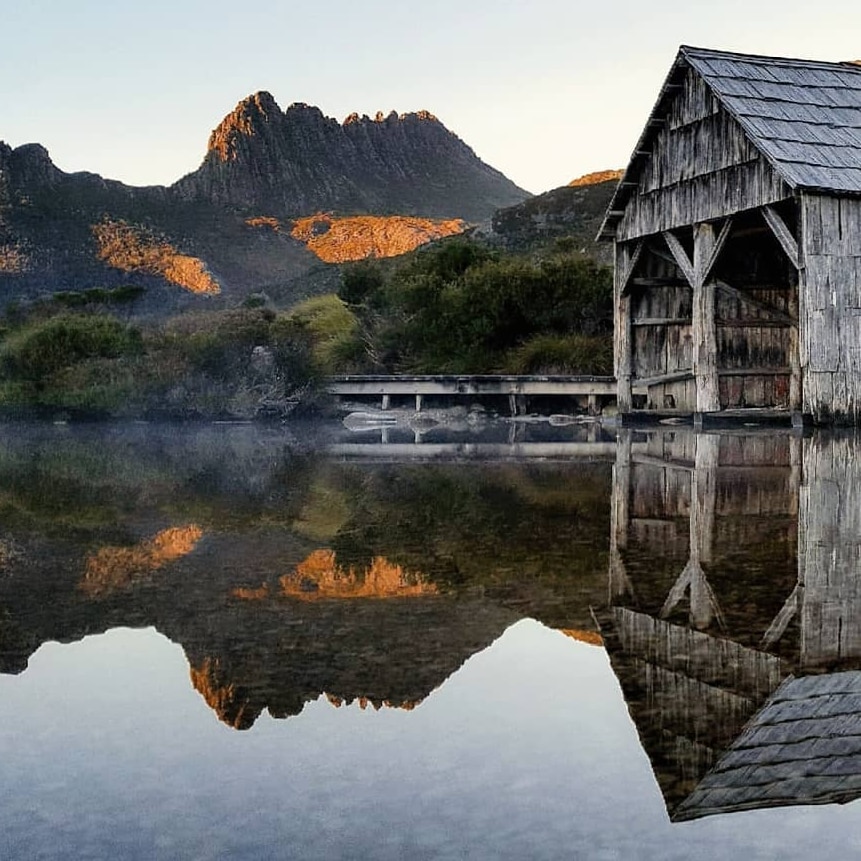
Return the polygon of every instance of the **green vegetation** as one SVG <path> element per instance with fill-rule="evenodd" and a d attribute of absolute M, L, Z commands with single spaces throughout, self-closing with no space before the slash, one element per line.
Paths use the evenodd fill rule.
<path fill-rule="evenodd" d="M 300 321 L 259 307 L 182 315 L 159 324 L 136 327 L 115 318 L 104 307 L 67 312 L 68 298 L 31 308 L 28 314 L 19 309 L 0 332 L 0 406 L 57 410 L 123 417 L 223 418 L 286 415 L 317 374 L 313 359 L 311 329 Z"/>
<path fill-rule="evenodd" d="M 319 374 L 348 373 L 360 369 L 364 358 L 364 354 L 359 321 L 356 316 L 339 297 L 330 294 L 310 298 L 296 305 L 288 315 L 288 319 L 308 333 L 311 342 L 314 367 Z"/>
<path fill-rule="evenodd" d="M 143 289 L 132 285 L 62 292 L 35 304 L 10 306 L 0 327 L 0 406 L 120 417 L 241 418 L 285 416 L 300 401 L 311 405 L 315 381 L 329 374 L 370 372 L 481 373 L 611 373 L 611 280 L 609 271 L 559 243 L 536 258 L 506 256 L 459 237 L 394 261 L 367 261 L 345 270 L 339 293 L 308 298 L 287 311 L 275 312 L 261 293 L 234 309 L 181 314 L 165 321 L 131 324 L 117 315 L 143 295 Z"/>
<path fill-rule="evenodd" d="M 366 262 L 346 271 L 339 296 L 356 315 L 358 323 L 351 335 L 343 329 L 338 357 L 347 355 L 354 364 L 364 349 L 363 369 L 396 372 L 465 373 L 611 373 L 612 292 L 610 271 L 588 258 L 563 248 L 537 260 L 496 254 L 475 243 L 458 239 L 415 254 L 396 268 Z M 353 344 L 348 350 L 346 343 L 351 336 Z"/>

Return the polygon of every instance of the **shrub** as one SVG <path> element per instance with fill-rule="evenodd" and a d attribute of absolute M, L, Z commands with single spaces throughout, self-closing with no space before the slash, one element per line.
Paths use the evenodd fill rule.
<path fill-rule="evenodd" d="M 577 334 L 563 336 L 550 334 L 536 336 L 514 349 L 506 356 L 504 372 L 516 374 L 562 374 L 611 375 L 613 371 L 612 339 L 608 336 L 588 336 Z"/>
<path fill-rule="evenodd" d="M 6 377 L 26 380 L 39 385 L 56 372 L 89 358 L 112 358 L 139 351 L 141 347 L 140 332 L 110 317 L 102 316 L 60 315 L 25 326 L 9 335 L 0 347 L 0 368 Z"/>
<path fill-rule="evenodd" d="M 323 375 L 348 372 L 361 365 L 365 353 L 357 317 L 337 295 L 329 294 L 308 299 L 295 306 L 285 317 L 294 325 L 305 330 L 309 336 L 314 364 L 318 373 Z"/>

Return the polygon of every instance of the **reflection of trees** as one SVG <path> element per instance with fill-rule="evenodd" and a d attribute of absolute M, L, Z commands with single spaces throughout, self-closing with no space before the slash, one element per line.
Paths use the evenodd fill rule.
<path fill-rule="evenodd" d="M 486 647 L 524 614 L 576 632 L 590 628 L 589 602 L 603 587 L 609 469 L 602 463 L 347 464 L 293 452 L 297 440 L 279 427 L 38 427 L 9 433 L 0 444 L 0 501 L 11 514 L 0 537 L 0 668 L 18 672 L 44 640 L 69 641 L 116 626 L 154 627 L 185 649 L 194 686 L 223 720 L 235 727 L 250 727 L 262 711 L 287 717 L 324 692 L 335 702 L 363 702 L 372 707 L 417 705 L 475 652 Z"/>
<path fill-rule="evenodd" d="M 477 464 L 370 465 L 345 467 L 334 477 L 351 514 L 339 523 L 330 543 L 342 566 L 366 569 L 378 555 L 410 571 L 420 571 L 445 590 L 480 589 L 497 600 L 516 602 L 545 623 L 568 627 L 590 627 L 588 604 L 602 587 L 608 512 L 606 464 Z"/>
<path fill-rule="evenodd" d="M 132 544 L 137 541 L 134 524 L 147 516 L 160 516 L 170 522 L 195 520 L 204 528 L 254 528 L 262 522 L 289 524 L 299 511 L 313 471 L 313 457 L 292 455 L 296 440 L 279 428 L 242 426 L 184 425 L 73 426 L 67 427 L 12 425 L 0 443 L 0 505 L 5 523 L 57 536 L 89 534 L 115 540 L 127 533 Z"/>

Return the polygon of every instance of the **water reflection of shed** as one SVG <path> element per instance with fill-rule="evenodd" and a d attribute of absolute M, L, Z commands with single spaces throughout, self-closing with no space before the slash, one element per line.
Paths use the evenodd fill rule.
<path fill-rule="evenodd" d="M 647 409 L 707 413 L 749 407 L 778 408 L 824 421 L 861 421 L 861 364 L 858 353 L 861 325 L 861 66 L 747 55 L 681 47 L 607 213 L 599 238 L 615 241 L 616 366 L 620 411 L 632 409 L 632 385 L 647 392 Z"/>
<path fill-rule="evenodd" d="M 861 529 L 855 437 L 824 439 L 820 437 L 657 434 L 634 442 L 626 430 L 620 440 L 614 476 L 608 607 L 598 614 L 610 656 L 673 818 L 684 819 L 749 807 L 845 800 L 861 793 L 861 677 L 861 589 L 858 584 Z"/>

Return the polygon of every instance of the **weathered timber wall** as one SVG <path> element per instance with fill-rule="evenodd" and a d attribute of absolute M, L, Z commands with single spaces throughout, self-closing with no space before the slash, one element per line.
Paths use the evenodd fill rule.
<path fill-rule="evenodd" d="M 637 188 L 629 199 L 616 233 L 617 240 L 627 240 L 722 217 L 786 199 L 793 195 L 791 190 L 752 146 L 738 124 L 716 103 L 694 71 L 689 70 L 679 94 L 670 105 L 663 127 L 655 137 Z"/>
<path fill-rule="evenodd" d="M 720 399 L 722 408 L 761 407 L 788 407 L 790 391 L 790 367 L 794 345 L 794 334 L 792 325 L 780 322 L 774 313 L 795 316 L 794 297 L 798 294 L 795 289 L 749 288 L 742 294 L 717 291 L 716 304 L 718 359 L 720 378 Z"/>
<path fill-rule="evenodd" d="M 801 665 L 804 670 L 825 669 L 847 660 L 855 666 L 861 657 L 861 439 L 854 434 L 844 437 L 813 437 L 804 441 L 804 478 L 801 490 L 799 521 L 799 579 L 803 587 L 801 611 Z"/>
<path fill-rule="evenodd" d="M 861 423 L 861 200 L 804 194 L 801 199 L 801 235 L 803 268 L 800 287 L 800 359 L 803 376 L 803 410 L 819 422 Z"/>

